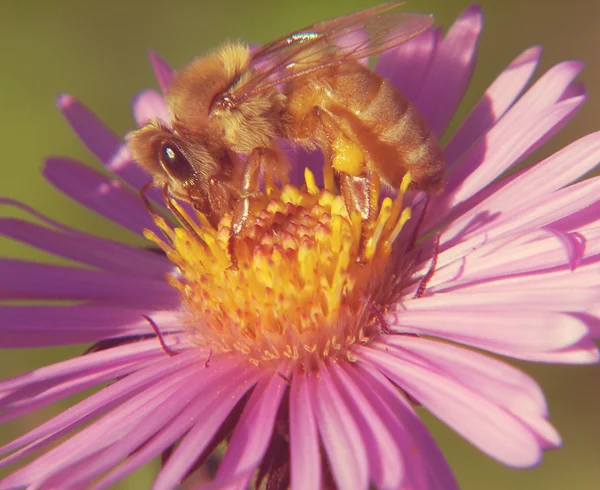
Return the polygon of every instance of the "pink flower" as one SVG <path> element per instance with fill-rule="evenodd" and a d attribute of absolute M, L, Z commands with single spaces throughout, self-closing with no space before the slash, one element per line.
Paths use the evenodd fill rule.
<path fill-rule="evenodd" d="M 166 455 L 154 488 L 174 488 L 225 439 L 229 443 L 210 488 L 246 488 L 254 475 L 269 478 L 273 487 L 312 488 L 368 489 L 370 482 L 380 489 L 456 489 L 454 475 L 412 406 L 420 404 L 492 458 L 520 469 L 540 462 L 543 450 L 560 446 L 560 437 L 550 423 L 543 394 L 533 379 L 507 364 L 473 349 L 523 360 L 558 363 L 595 363 L 599 357 L 593 341 L 600 311 L 598 272 L 600 257 L 600 177 L 577 182 L 600 161 L 600 133 L 589 134 L 531 168 L 502 176 L 564 125 L 586 99 L 582 85 L 573 82 L 582 67 L 577 61 L 558 63 L 527 89 L 541 51 L 532 47 L 504 69 L 445 147 L 449 179 L 443 194 L 430 200 L 425 214 L 422 196 L 413 196 L 411 221 L 398 232 L 385 231 L 363 282 L 352 264 L 332 275 L 319 263 L 302 278 L 329 283 L 307 299 L 284 257 L 253 270 L 252 277 L 224 271 L 202 243 L 193 243 L 189 254 L 173 234 L 171 244 L 158 241 L 159 230 L 135 191 L 150 179 L 132 160 L 125 144 L 71 96 L 60 97 L 58 106 L 85 144 L 116 177 L 107 177 L 67 158 L 50 158 L 43 171 L 50 182 L 74 199 L 138 235 L 144 232 L 168 251 L 170 260 L 150 247 L 138 248 L 88 235 L 54 221 L 20 203 L 3 200 L 3 204 L 21 208 L 43 224 L 7 218 L 0 220 L 0 233 L 80 264 L 81 268 L 6 260 L 0 262 L 1 298 L 37 300 L 45 304 L 1 306 L 0 345 L 9 349 L 95 342 L 91 353 L 0 382 L 0 420 L 5 422 L 83 390 L 105 384 L 101 390 L 0 449 L 3 467 L 42 450 L 47 451 L 0 482 L 0 488 L 106 488 L 158 455 Z M 418 107 L 438 137 L 444 133 L 466 89 L 474 67 L 482 14 L 474 6 L 464 12 L 445 36 L 433 29 L 380 56 L 375 70 L 387 77 Z M 146 90 L 133 101 L 137 124 L 168 117 L 162 95 Z M 163 91 L 171 79 L 171 70 L 154 54 L 151 59 Z M 324 249 L 338 265 L 352 239 L 342 233 L 341 243 Z M 277 302 L 259 310 L 243 301 L 271 295 L 274 289 Z M 278 314 L 278 325 L 296 321 L 291 329 L 275 333 L 262 324 Z M 311 156 L 296 152 L 294 169 L 316 168 Z M 289 291 L 263 286 L 267 279 L 274 284 L 288 283 L 295 303 L 283 296 Z M 306 225 L 295 214 L 283 226 Z M 159 343 L 146 316 L 163 332 Z M 237 281 L 230 292 L 220 276 Z M 433 262 L 437 262 L 434 275 L 422 284 Z M 267 254 L 250 255 L 250 261 L 274 257 Z M 336 281 L 346 274 L 341 297 Z M 278 348 L 285 337 L 290 353 Z M 78 430 L 54 448 L 49 445 Z M 412 247 L 415 229 L 422 238 Z"/>

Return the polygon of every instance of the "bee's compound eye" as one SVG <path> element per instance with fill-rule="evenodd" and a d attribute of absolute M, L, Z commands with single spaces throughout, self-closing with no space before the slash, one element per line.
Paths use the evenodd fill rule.
<path fill-rule="evenodd" d="M 172 143 L 167 141 L 162 144 L 159 151 L 160 162 L 165 171 L 173 178 L 180 181 L 187 180 L 193 175 L 193 169 L 189 162 L 177 146 Z"/>

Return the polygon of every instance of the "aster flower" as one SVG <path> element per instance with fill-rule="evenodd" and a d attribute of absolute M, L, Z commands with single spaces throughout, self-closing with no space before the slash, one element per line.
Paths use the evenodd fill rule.
<path fill-rule="evenodd" d="M 0 481 L 0 488 L 106 488 L 157 456 L 164 456 L 154 488 L 175 488 L 225 440 L 227 444 L 210 488 L 246 488 L 250 482 L 268 481 L 272 487 L 366 489 L 370 482 L 380 489 L 456 489 L 455 477 L 413 407 L 420 404 L 489 456 L 518 469 L 538 464 L 544 450 L 560 446 L 560 437 L 550 423 L 542 391 L 530 377 L 483 351 L 522 360 L 555 363 L 597 363 L 599 354 L 592 340 L 599 312 L 598 272 L 600 257 L 599 178 L 577 181 L 600 161 L 600 134 L 590 134 L 524 171 L 502 176 L 565 124 L 586 99 L 582 86 L 574 81 L 582 64 L 570 61 L 554 66 L 527 89 L 541 53 L 537 47 L 525 51 L 501 72 L 444 148 L 449 173 L 444 193 L 427 201 L 402 189 L 382 202 L 363 251 L 359 246 L 360 236 L 339 195 L 314 179 L 319 162 L 301 152 L 290 153 L 295 168 L 289 187 L 271 187 L 236 246 L 239 269 L 232 271 L 227 253 L 227 217 L 216 230 L 169 198 L 181 221 L 164 220 L 158 198 L 151 216 L 135 191 L 150 179 L 132 161 L 126 146 L 83 105 L 67 95 L 59 98 L 59 108 L 86 145 L 114 175 L 107 177 L 65 157 L 48 159 L 43 173 L 53 185 L 87 207 L 152 242 L 148 248 L 138 248 L 88 235 L 59 223 L 19 203 L 2 200 L 40 221 L 1 219 L 1 234 L 78 263 L 82 267 L 58 266 L 4 259 L 1 263 L 2 298 L 45 302 L 39 305 L 2 305 L 0 345 L 9 349 L 94 342 L 86 354 L 0 382 L 0 421 L 9 421 L 88 388 L 106 386 L 55 417 L 1 448 L 3 467 L 35 454 L 36 458 Z M 432 29 L 379 57 L 375 70 L 389 79 L 417 106 L 437 136 L 443 135 L 471 78 L 481 26 L 480 10 L 471 6 L 444 35 Z M 137 124 L 168 117 L 161 94 L 145 90 L 133 102 Z M 162 90 L 168 86 L 172 70 L 154 54 L 151 59 Z"/>

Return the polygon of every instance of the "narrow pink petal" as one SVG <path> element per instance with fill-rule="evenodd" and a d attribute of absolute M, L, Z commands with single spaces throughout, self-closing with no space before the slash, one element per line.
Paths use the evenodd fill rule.
<path fill-rule="evenodd" d="M 132 231 L 141 235 L 143 230 L 147 228 L 160 233 L 152 220 L 139 195 L 124 187 L 120 181 L 109 178 L 76 161 L 63 158 L 53 158 L 47 160 L 43 172 L 44 176 L 57 188 L 86 207 L 100 214 L 110 220 Z"/>
<path fill-rule="evenodd" d="M 485 243 L 477 244 L 475 240 L 470 240 L 440 253 L 438 257 L 438 268 L 430 283 L 432 287 L 450 280 L 453 286 L 490 280 L 495 280 L 513 275 L 523 275 L 548 271 L 558 267 L 572 270 L 577 263 L 600 254 L 600 229 L 592 228 L 569 234 L 572 241 L 576 241 L 578 245 L 566 246 L 564 237 L 559 237 L 556 230 L 541 229 L 526 233 L 511 235 Z M 420 274 L 427 270 L 428 264 L 423 264 L 418 272 Z"/>
<path fill-rule="evenodd" d="M 462 98 L 471 78 L 474 67 L 478 40 L 482 26 L 482 15 L 479 7 L 474 5 L 467 8 L 452 26 L 444 39 L 440 42 L 434 58 L 428 71 L 416 101 L 416 105 L 429 124 L 432 130 L 438 137 L 442 135 L 453 116 Z"/>
<path fill-rule="evenodd" d="M 403 303 L 403 307 L 410 311 L 453 310 L 462 310 L 469 309 L 476 314 L 478 310 L 488 310 L 492 304 L 494 308 L 502 308 L 514 310 L 529 310 L 553 312 L 586 312 L 595 304 L 600 303 L 600 292 L 599 288 L 569 287 L 536 288 L 524 286 L 519 288 L 505 285 L 496 287 L 492 290 L 486 289 L 481 290 L 480 286 L 487 286 L 479 283 L 462 285 L 458 287 L 449 283 L 447 288 L 441 287 L 430 288 L 437 293 L 414 300 L 408 300 Z"/>
<path fill-rule="evenodd" d="M 406 336 L 388 336 L 384 349 L 390 344 L 402 349 L 396 353 L 402 356 L 402 351 L 409 351 L 425 359 L 438 368 L 444 375 L 453 377 L 462 383 L 465 387 L 478 393 L 498 406 L 504 408 L 526 424 L 527 428 L 538 440 L 541 448 L 548 449 L 560 446 L 561 440 L 558 433 L 546 419 L 548 415 L 547 405 L 541 390 L 535 381 L 520 371 L 507 364 L 469 350 L 448 344 L 425 339 Z"/>
<path fill-rule="evenodd" d="M 456 236 L 478 215 L 496 216 L 488 225 L 478 228 L 478 233 L 489 232 L 492 228 L 496 228 L 494 235 L 499 235 L 498 228 L 503 222 L 507 222 L 508 231 L 511 223 L 530 222 L 534 228 L 536 218 L 540 226 L 559 219 L 570 213 L 574 213 L 591 204 L 595 185 L 591 182 L 583 182 L 566 189 L 559 189 L 586 174 L 600 162 L 600 132 L 585 136 L 534 166 L 519 174 L 518 178 L 512 180 L 458 218 L 444 231 L 444 240 Z M 583 198 L 579 207 L 570 201 L 579 201 L 571 193 L 581 192 Z M 552 202 L 559 197 L 566 199 L 564 206 L 553 205 Z M 531 215 L 531 210 L 537 210 L 539 216 Z M 548 217 L 544 220 L 544 212 L 547 208 Z M 548 207 L 543 207 L 543 203 L 548 203 Z M 560 209 L 564 209 L 562 215 Z"/>
<path fill-rule="evenodd" d="M 26 373 L 0 382 L 0 392 L 35 386 L 46 386 L 54 381 L 66 378 L 70 378 L 78 374 L 83 374 L 104 367 L 125 364 L 133 361 L 137 362 L 165 356 L 156 339 L 147 339 L 124 345 L 112 347 L 105 350 L 94 352 L 29 371 Z M 176 349 L 181 345 L 186 345 L 186 335 L 177 336 L 168 336 L 164 339 L 169 346 Z"/>
<path fill-rule="evenodd" d="M 570 268 L 554 269 L 533 275 L 527 274 L 492 278 L 488 281 L 456 288 L 457 292 L 481 293 L 490 292 L 516 292 L 531 291 L 536 295 L 538 290 L 550 293 L 555 289 L 578 291 L 593 289 L 598 283 L 598 268 L 597 264 L 590 263 L 578 266 L 574 272 Z M 432 296 L 421 300 L 431 300 L 436 296 Z M 445 291 L 442 286 L 436 290 Z M 417 306 L 414 302 L 413 307 L 420 308 Z M 556 296 L 551 301 L 556 301 Z M 450 283 L 449 288 L 453 287 Z M 449 303 L 443 299 L 446 304 Z"/>
<path fill-rule="evenodd" d="M 598 202 L 598 197 L 600 189 L 600 178 L 592 178 L 556 191 L 548 195 L 534 196 L 526 203 L 522 203 L 521 207 L 513 208 L 502 212 L 497 219 L 481 229 L 480 233 L 486 233 L 489 239 L 505 235 L 544 227 L 548 230 L 551 224 L 567 216 L 577 213 Z M 557 231 L 557 236 L 567 236 L 570 234 Z"/>
<path fill-rule="evenodd" d="M 28 244 L 52 254 L 76 261 L 90 266 L 125 274 L 130 274 L 135 276 L 164 279 L 164 275 L 171 270 L 173 266 L 163 255 L 149 250 L 127 245 L 78 232 L 74 229 L 71 233 L 60 230 L 54 230 L 25 221 L 9 218 L 0 218 L 0 234 Z"/>
<path fill-rule="evenodd" d="M 138 370 L 148 367 L 154 361 L 132 361 L 118 365 L 108 365 L 89 371 L 85 374 L 78 375 L 55 383 L 42 391 L 41 390 L 28 396 L 23 396 L 22 390 L 13 394 L 16 399 L 18 394 L 20 399 L 11 403 L 5 403 L 0 411 L 0 422 L 4 423 L 27 414 L 90 388 L 98 387 L 103 383 L 128 375 Z M 11 402 L 11 398 L 6 401 Z"/>
<path fill-rule="evenodd" d="M 518 103 L 476 144 L 472 148 L 461 162 L 465 167 L 473 170 L 454 189 L 450 188 L 449 193 L 445 198 L 451 208 L 473 196 L 525 156 L 535 144 L 554 128 L 570 118 L 584 102 L 584 98 L 575 98 L 559 102 L 537 113 L 530 113 L 522 114 Z"/>
<path fill-rule="evenodd" d="M 228 475 L 241 473 L 258 468 L 267 449 L 273 430 L 277 413 L 283 396 L 287 388 L 286 380 L 274 373 L 259 382 L 255 388 L 237 424 L 215 477 L 215 482 Z M 246 481 L 240 481 L 236 484 L 227 488 L 244 490 L 250 482 L 251 474 Z"/>
<path fill-rule="evenodd" d="M 437 371 L 435 367 L 425 362 L 422 358 L 414 359 L 406 352 L 396 355 L 382 351 L 375 351 L 369 348 L 360 349 L 361 358 L 383 373 L 439 418 L 485 453 L 509 466 L 518 467 L 530 467 L 540 462 L 541 451 L 536 438 L 520 421 L 496 405 L 460 384 L 451 377 Z"/>
<path fill-rule="evenodd" d="M 320 447 L 315 418 L 310 398 L 307 375 L 304 371 L 298 370 L 293 375 L 289 398 L 290 412 L 290 448 L 291 470 L 291 488 L 321 488 L 321 460 Z"/>
<path fill-rule="evenodd" d="M 192 349 L 171 358 L 165 355 L 164 359 L 155 363 L 148 367 L 131 374 L 90 396 L 0 449 L 0 453 L 4 454 L 23 446 L 26 446 L 1 461 L 0 465 L 4 466 L 35 451 L 111 409 L 123 401 L 151 386 L 158 384 L 161 380 L 184 369 L 192 364 L 203 365 L 196 351 Z"/>
<path fill-rule="evenodd" d="M 128 274 L 68 267 L 6 259 L 0 259 L 0 299 L 90 300 L 136 308 L 161 309 L 176 309 L 181 301 L 179 294 L 163 280 L 137 277 Z"/>
<path fill-rule="evenodd" d="M 224 391 L 215 393 L 209 404 L 199 412 L 195 424 L 183 438 L 157 477 L 154 483 L 154 488 L 160 489 L 165 488 L 174 488 L 179 484 L 193 466 L 231 411 L 243 395 L 255 385 L 262 373 L 258 370 L 240 366 L 240 378 L 235 377 L 237 382 Z M 256 427 L 243 425 L 239 425 L 246 431 L 254 431 Z M 267 439 L 271 436 L 270 430 Z M 261 388 L 265 389 L 264 383 Z"/>
<path fill-rule="evenodd" d="M 446 343 L 418 337 L 403 335 L 390 335 L 385 337 L 385 344 L 396 346 L 414 353 L 424 358 L 430 359 L 432 363 L 470 389 L 477 392 L 497 405 L 506 409 L 519 416 L 523 414 L 530 413 L 542 418 L 548 415 L 547 405 L 542 391 L 537 383 L 523 372 L 505 363 L 474 351 Z"/>
<path fill-rule="evenodd" d="M 148 414 L 158 410 L 163 401 L 172 397 L 190 381 L 188 380 L 197 374 L 195 366 L 180 370 L 177 376 L 172 376 L 150 386 L 143 391 L 129 398 L 122 404 L 64 442 L 39 457 L 34 461 L 15 472 L 5 480 L 4 484 L 20 481 L 25 481 L 29 484 L 35 482 L 39 484 L 46 483 L 51 487 L 52 477 L 73 465 L 114 444 L 127 432 L 130 427 L 135 427 L 142 420 L 146 419 Z"/>
<path fill-rule="evenodd" d="M 405 397 L 403 393 L 378 371 L 359 361 L 356 369 L 351 369 L 345 366 L 347 372 L 374 403 L 380 407 L 379 414 L 387 414 L 388 426 L 395 435 L 399 445 L 403 448 L 404 466 L 407 472 L 406 477 L 401 488 L 407 490 L 415 489 L 424 490 L 458 490 L 458 486 L 451 469 L 438 446 L 428 430 Z"/>
<path fill-rule="evenodd" d="M 105 164 L 109 164 L 123 149 L 123 143 L 119 137 L 115 134 L 103 123 L 95 115 L 90 109 L 76 99 L 68 95 L 64 94 L 59 96 L 57 102 L 58 107 L 81 140 L 98 159 Z"/>
<path fill-rule="evenodd" d="M 332 472 L 338 488 L 350 490 L 367 490 L 369 482 L 368 460 L 367 449 L 361 437 L 360 431 L 355 420 L 340 394 L 326 367 L 322 365 L 317 375 L 308 375 L 310 393 L 320 435 L 328 458 L 330 462 Z"/>
<path fill-rule="evenodd" d="M 436 29 L 429 29 L 418 36 L 394 48 L 383 52 L 379 57 L 375 66 L 375 71 L 381 76 L 390 80 L 397 89 L 410 101 L 415 101 L 417 95 L 422 86 L 424 80 L 435 54 L 441 35 L 440 31 Z"/>
<path fill-rule="evenodd" d="M 457 162 L 458 158 L 463 154 L 501 118 L 517 98 L 530 80 L 538 65 L 541 49 L 538 45 L 525 51 L 510 63 L 491 84 L 485 92 L 482 98 L 463 122 L 444 149 L 447 165 L 450 166 Z M 451 179 L 458 180 L 458 173 L 453 172 Z M 452 186 L 449 182 L 448 187 Z"/>
<path fill-rule="evenodd" d="M 149 315 L 162 330 L 175 332 L 182 330 L 177 311 L 152 313 L 147 309 L 137 309 L 83 305 L 85 306 L 0 306 L 0 315 L 3 320 L 0 326 L 0 345 L 4 347 L 38 347 L 100 341 L 109 338 L 152 333 L 152 329 L 143 315 Z"/>
<path fill-rule="evenodd" d="M 172 420 L 162 425 L 146 443 L 110 473 L 92 486 L 93 490 L 112 488 L 113 484 L 157 456 L 186 434 L 190 429 L 195 430 L 193 426 L 202 425 L 204 417 L 216 411 L 226 416 L 231 409 L 258 378 L 258 372 L 241 372 L 237 366 L 231 366 L 230 370 L 225 372 L 232 374 L 221 379 L 218 390 L 214 390 L 213 384 L 207 385 L 202 377 L 197 387 L 190 387 L 189 395 L 192 400 L 187 406 L 182 405 L 175 412 Z M 188 457 L 194 463 L 200 452 L 194 453 L 194 448 L 190 448 Z M 166 488 L 168 487 L 155 485 L 154 488 Z M 217 379 L 213 375 L 212 380 Z"/>
<path fill-rule="evenodd" d="M 73 97 L 66 95 L 61 95 L 58 99 L 58 107 L 68 122 L 84 144 L 105 166 L 135 188 L 140 187 L 151 180 L 150 176 L 133 161 L 125 143 L 116 135 L 88 108 Z"/>
<path fill-rule="evenodd" d="M 514 310 L 490 307 L 491 308 L 472 310 L 467 308 L 460 310 L 446 310 L 402 311 L 387 317 L 393 333 L 413 333 L 434 336 L 495 352 L 501 349 L 503 353 L 510 352 L 516 357 L 522 351 L 538 351 L 545 352 L 563 349 L 575 344 L 588 335 L 588 329 L 582 321 L 571 315 L 558 313 L 521 310 Z"/>
<path fill-rule="evenodd" d="M 174 71 L 157 53 L 153 52 L 149 52 L 148 56 L 156 77 L 160 88 L 164 94 L 167 90 L 169 85 L 174 75 Z"/>
<path fill-rule="evenodd" d="M 132 104 L 134 117 L 138 126 L 143 126 L 152 121 L 160 121 L 166 124 L 170 119 L 167 107 L 163 96 L 154 90 L 148 89 L 139 93 L 134 99 Z"/>
<path fill-rule="evenodd" d="M 588 337 L 576 344 L 567 348 L 551 352 L 521 352 L 518 358 L 527 361 L 540 362 L 558 364 L 594 364 L 600 362 L 600 352 L 593 339 Z M 509 355 L 502 352 L 497 352 L 502 355 Z"/>
<path fill-rule="evenodd" d="M 552 228 L 568 232 L 591 227 L 600 227 L 600 200 L 590 206 L 563 218 L 552 223 Z"/>
<path fill-rule="evenodd" d="M 181 418 L 181 412 L 186 411 L 190 404 L 194 404 L 196 411 L 186 422 L 187 427 L 198 421 L 197 413 L 207 406 L 214 403 L 215 394 L 224 390 L 231 394 L 232 387 L 240 384 L 240 371 L 237 366 L 227 365 L 224 369 L 217 363 L 209 369 L 203 369 L 199 374 L 197 365 L 191 367 L 191 374 L 194 378 L 194 382 L 181 385 L 168 396 L 162 396 L 157 406 L 152 410 L 144 406 L 144 413 L 137 417 L 131 417 L 127 426 L 121 432 L 117 441 L 106 448 L 108 454 L 98 454 L 90 458 L 88 469 L 84 468 L 77 475 L 69 474 L 63 485 L 70 488 L 87 486 L 97 477 L 126 459 L 135 451 L 144 447 L 147 442 L 154 443 L 154 437 L 160 433 L 166 426 L 176 424 Z M 171 436 L 175 431 L 179 436 L 183 435 L 180 430 L 174 431 L 170 429 Z M 200 396 L 204 401 L 204 407 L 198 403 Z M 164 445 L 162 449 L 166 449 L 169 445 Z M 179 378 L 185 373 L 179 373 Z"/>
<path fill-rule="evenodd" d="M 402 451 L 390 431 L 391 429 L 386 423 L 386 417 L 377 410 L 376 400 L 369 397 L 356 385 L 351 377 L 337 364 L 332 364 L 330 368 L 339 389 L 360 430 L 367 452 L 370 480 L 375 484 L 377 488 L 382 490 L 386 489 L 393 490 L 400 488 L 405 474 Z"/>
<path fill-rule="evenodd" d="M 553 105 L 560 101 L 566 100 L 563 96 L 567 93 L 574 93 L 568 100 L 582 100 L 582 93 L 570 90 L 570 86 L 583 67 L 581 63 L 573 61 L 569 61 L 558 64 L 546 72 L 514 105 L 502 120 L 502 124 L 506 124 L 514 129 L 519 122 L 529 117 L 548 110 Z M 448 189 L 452 190 L 479 166 L 474 166 L 472 161 L 462 161 L 452 172 L 448 179 Z"/>

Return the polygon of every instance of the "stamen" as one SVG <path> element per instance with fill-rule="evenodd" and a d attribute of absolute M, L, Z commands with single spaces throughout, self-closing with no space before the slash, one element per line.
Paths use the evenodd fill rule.
<path fill-rule="evenodd" d="M 429 269 L 425 275 L 421 280 L 417 289 L 412 299 L 417 299 L 422 297 L 425 293 L 428 284 L 435 272 L 439 251 L 441 233 L 438 233 L 435 240 L 434 245 L 434 249 L 431 263 Z"/>
<path fill-rule="evenodd" d="M 327 188 L 319 189 L 311 171 L 306 169 L 304 188 L 287 185 L 280 187 L 269 181 L 269 193 L 249 202 L 248 219 L 231 241 L 231 225 L 234 212 L 226 213 L 215 229 L 201 212 L 193 216 L 171 196 L 167 185 L 163 186 L 163 195 L 167 207 L 181 225 L 172 229 L 155 211 L 151 215 L 167 237 L 166 243 L 148 231 L 144 234 L 163 250 L 179 271 L 168 276 L 168 282 L 181 293 L 184 324 L 191 342 L 211 349 L 204 367 L 209 366 L 213 351 L 232 353 L 243 356 L 253 365 L 272 365 L 276 371 L 284 358 L 310 372 L 325 360 L 356 359 L 351 351 L 353 345 L 367 343 L 389 329 L 383 313 L 391 298 L 397 298 L 400 289 L 409 283 L 397 273 L 410 268 L 390 262 L 404 259 L 392 244 L 411 215 L 409 208 L 403 208 L 404 193 L 410 182 L 410 175 L 404 178 L 397 197 L 384 199 L 373 216 L 366 220 L 356 209 L 350 216 L 344 197 Z M 173 355 L 152 320 L 147 318 L 166 353 Z M 376 177 L 370 195 L 378 204 L 380 191 Z M 233 269 L 229 247 L 232 247 L 238 268 Z"/>

